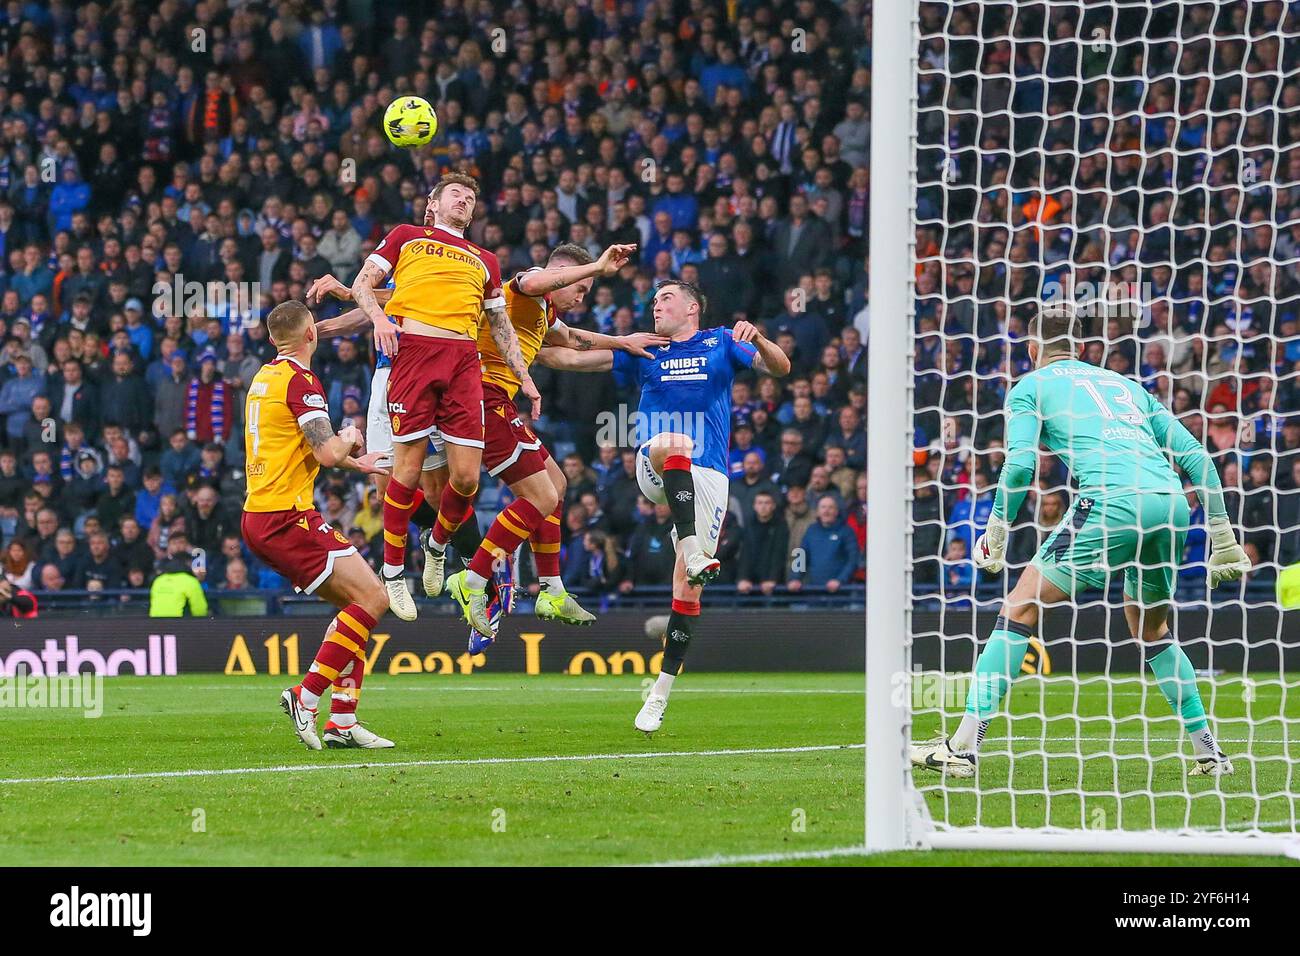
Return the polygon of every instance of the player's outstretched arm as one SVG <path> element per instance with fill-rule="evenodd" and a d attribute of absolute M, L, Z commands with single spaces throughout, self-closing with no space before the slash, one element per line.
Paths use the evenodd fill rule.
<path fill-rule="evenodd" d="M 370 319 L 363 310 L 355 308 L 336 317 L 316 323 L 317 334 L 322 338 L 329 338 L 356 334 L 371 326 Z"/>
<path fill-rule="evenodd" d="M 377 289 L 387 276 L 389 269 L 380 265 L 369 258 L 363 265 L 354 282 L 351 290 L 353 299 L 370 320 L 374 328 L 374 340 L 377 349 L 390 357 L 395 357 L 398 349 L 397 326 L 385 313 L 377 298 Z"/>
<path fill-rule="evenodd" d="M 789 358 L 780 347 L 760 333 L 757 327 L 743 320 L 736 323 L 731 332 L 736 342 L 752 344 L 757 351 L 751 364 L 755 371 L 780 378 L 789 374 L 791 367 Z"/>
<path fill-rule="evenodd" d="M 668 344 L 669 338 L 659 335 L 641 332 L 623 336 L 611 336 L 596 332 L 572 328 L 558 319 L 548 331 L 544 340 L 546 345 L 585 351 L 596 349 L 625 351 L 633 355 L 644 358 L 654 358 L 648 349 L 652 347 Z"/>
<path fill-rule="evenodd" d="M 553 369 L 571 371 L 594 372 L 610 371 L 613 366 L 614 352 L 604 349 L 582 351 L 572 348 L 547 346 L 540 350 L 537 360 L 540 364 Z"/>
<path fill-rule="evenodd" d="M 305 294 L 305 299 L 308 304 L 319 304 L 325 297 L 330 296 L 345 301 L 353 301 L 353 294 L 351 288 L 343 283 L 331 274 L 327 274 L 312 282 Z M 376 301 L 381 305 L 386 304 L 393 295 L 394 289 L 383 288 L 374 290 Z"/>
<path fill-rule="evenodd" d="M 516 287 L 526 295 L 535 296 L 545 295 L 588 278 L 604 277 L 615 274 L 625 265 L 636 248 L 636 244 L 615 244 L 607 248 L 597 260 L 587 264 L 550 267 L 523 273 L 515 277 Z"/>
<path fill-rule="evenodd" d="M 1207 562 L 1211 588 L 1224 582 L 1236 580 L 1251 569 L 1251 562 L 1239 543 L 1226 511 L 1221 482 L 1213 461 L 1201 443 L 1163 406 L 1151 398 L 1149 420 L 1158 443 L 1171 455 L 1175 463 L 1190 480 L 1207 514 L 1211 552 Z"/>
<path fill-rule="evenodd" d="M 317 323 L 316 327 L 319 335 L 324 338 L 355 334 L 363 330 L 370 324 L 369 319 L 363 310 L 353 309 L 339 316 Z M 320 303 L 328 295 L 344 301 L 352 301 L 352 290 L 331 274 L 326 274 L 313 282 L 306 291 L 304 298 L 308 305 Z M 391 294 L 391 290 L 379 290 L 385 296 L 381 301 L 387 301 L 387 297 Z"/>

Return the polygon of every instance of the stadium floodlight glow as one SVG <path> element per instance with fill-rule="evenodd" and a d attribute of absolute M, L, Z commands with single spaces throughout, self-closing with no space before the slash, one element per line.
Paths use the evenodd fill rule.
<path fill-rule="evenodd" d="M 987 523 L 980 473 L 1000 468 L 1007 391 L 1028 369 L 1026 321 L 1048 301 L 1069 296 L 1084 317 L 1084 356 L 1143 384 L 1185 421 L 1202 418 L 1194 432 L 1216 456 L 1231 455 L 1243 475 L 1282 434 L 1277 398 L 1253 410 L 1248 395 L 1300 395 L 1300 363 L 1256 358 L 1300 351 L 1300 339 L 1283 316 L 1300 320 L 1300 297 L 1278 278 L 1298 271 L 1300 240 L 1285 238 L 1300 221 L 1300 99 L 1286 50 L 1300 44 L 1300 18 L 1291 5 L 1252 1 L 1230 7 L 1177 0 L 1000 3 L 985 0 L 902 0 L 877 5 L 873 17 L 866 694 L 866 850 L 910 849 L 1300 855 L 1300 619 L 1283 612 L 1266 580 L 1300 542 L 1300 519 L 1280 506 L 1276 469 L 1262 486 L 1225 481 L 1229 520 L 1256 560 L 1245 581 L 1206 589 L 1204 557 L 1180 557 L 1171 630 L 1190 659 L 1215 739 L 1236 767 L 1233 776 L 1188 776 L 1196 761 L 1184 727 L 1129 632 L 1117 567 L 1108 589 L 1086 591 L 1042 615 L 1023 667 L 983 738 L 974 778 L 962 779 L 911 766 L 908 746 L 952 735 L 962 717 L 976 659 L 1007 594 L 1052 528 L 1077 516 L 1044 502 L 1077 500 L 1068 480 L 1039 460 L 1037 489 L 1013 521 L 1005 572 L 964 574 L 962 559 Z M 1236 395 L 1242 419 L 1234 433 L 1208 400 L 1219 384 Z M 1096 401 L 1120 435 L 1131 423 L 1126 398 L 1118 412 Z M 1180 410 L 1175 392 L 1182 383 L 1199 404 Z"/>

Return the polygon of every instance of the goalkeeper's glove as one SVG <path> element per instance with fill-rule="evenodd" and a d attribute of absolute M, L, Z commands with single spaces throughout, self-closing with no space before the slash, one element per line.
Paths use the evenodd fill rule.
<path fill-rule="evenodd" d="M 1222 582 L 1236 580 L 1249 571 L 1252 565 L 1244 550 L 1237 542 L 1232 526 L 1226 517 L 1210 518 L 1209 531 L 1211 553 L 1208 562 L 1211 588 L 1216 587 Z"/>
<path fill-rule="evenodd" d="M 994 574 L 1000 573 L 1003 569 L 1009 532 L 1009 523 L 1001 519 L 990 517 L 984 534 L 979 537 L 975 544 L 973 557 L 975 566 L 979 569 L 988 571 Z"/>

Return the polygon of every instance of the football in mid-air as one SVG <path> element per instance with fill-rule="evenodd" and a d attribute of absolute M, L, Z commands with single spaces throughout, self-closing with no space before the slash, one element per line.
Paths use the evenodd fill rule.
<path fill-rule="evenodd" d="M 433 138 L 437 129 L 437 117 L 431 105 L 420 97 L 407 95 L 400 97 L 392 102 L 386 109 L 383 122 L 384 131 L 390 141 L 396 146 L 402 148 L 412 148 L 425 145 Z"/>

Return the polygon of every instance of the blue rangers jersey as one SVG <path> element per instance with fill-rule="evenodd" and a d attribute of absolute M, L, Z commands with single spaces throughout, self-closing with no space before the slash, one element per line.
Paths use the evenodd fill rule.
<path fill-rule="evenodd" d="M 688 435 L 694 442 L 693 464 L 726 474 L 731 422 L 731 390 L 736 371 L 751 367 L 757 351 L 753 345 L 736 342 L 729 328 L 714 328 L 699 331 L 689 339 L 655 348 L 653 359 L 643 359 L 622 351 L 614 352 L 613 371 L 616 382 L 622 387 L 638 386 L 641 390 L 640 408 L 634 417 L 636 440 L 638 446 L 658 434 L 673 432 Z"/>

